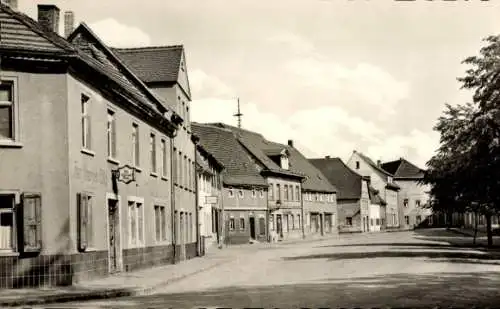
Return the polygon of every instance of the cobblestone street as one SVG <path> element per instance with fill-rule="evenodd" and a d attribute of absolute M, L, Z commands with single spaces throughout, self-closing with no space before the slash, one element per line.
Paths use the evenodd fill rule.
<path fill-rule="evenodd" d="M 454 246 L 448 242 L 464 241 L 464 237 L 442 230 L 429 230 L 425 231 L 389 233 L 365 235 L 349 235 L 322 241 L 272 245 L 252 245 L 229 248 L 215 254 L 232 255 L 234 261 L 177 282 L 149 296 L 122 298 L 96 302 L 52 305 L 43 308 L 96 308 L 147 308 L 250 307 L 277 307 L 281 308 L 304 307 L 388 307 L 471 306 L 494 306 L 500 298 L 500 260 L 498 253 Z"/>

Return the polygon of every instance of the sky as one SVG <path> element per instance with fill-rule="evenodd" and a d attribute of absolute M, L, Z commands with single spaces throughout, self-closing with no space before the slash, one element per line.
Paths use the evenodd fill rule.
<path fill-rule="evenodd" d="M 36 4 L 56 4 L 62 11 L 73 10 L 77 23 L 84 21 L 109 45 L 117 47 L 181 44 L 185 46 L 192 97 L 192 120 L 199 122 L 221 122 L 236 125 L 235 113 L 239 96 L 243 115 L 241 127 L 262 133 L 269 140 L 284 143 L 292 139 L 296 148 L 308 157 L 339 157 L 346 161 L 354 150 L 361 151 L 375 160 L 389 161 L 403 157 L 423 168 L 439 144 L 439 135 L 432 130 L 446 103 L 459 104 L 469 101 L 472 94 L 461 90 L 456 78 L 464 75 L 466 67 L 460 63 L 467 57 L 477 54 L 485 36 L 500 34 L 500 5 L 498 1 L 462 0 L 451 1 L 435 0 L 398 1 L 394 0 L 275 0 L 271 1 L 223 0 L 121 0 L 19 0 L 19 9 L 36 19 Z"/>

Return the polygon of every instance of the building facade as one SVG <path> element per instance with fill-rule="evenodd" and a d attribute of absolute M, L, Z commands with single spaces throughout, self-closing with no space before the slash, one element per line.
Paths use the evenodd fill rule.
<path fill-rule="evenodd" d="M 331 158 L 328 156 L 324 158 L 310 159 L 310 162 L 316 166 L 337 190 L 337 202 L 339 223 L 338 228 L 340 233 L 365 232 L 380 231 L 381 221 L 381 208 L 385 208 L 385 202 L 378 196 L 378 192 L 370 186 L 370 178 L 362 176 L 352 170 L 339 158 Z"/>
<path fill-rule="evenodd" d="M 114 48 L 113 51 L 120 59 L 138 78 L 162 100 L 164 105 L 177 113 L 182 119 L 181 129 L 175 135 L 171 149 L 173 156 L 173 179 L 172 183 L 174 193 L 173 197 L 175 236 L 175 252 L 176 260 L 183 260 L 197 255 L 196 235 L 200 234 L 197 224 L 198 220 L 196 197 L 195 144 L 192 134 L 191 121 L 191 93 L 184 48 L 181 44 L 173 46 L 164 46 L 129 48 Z M 196 230 L 193 238 L 192 229 Z"/>
<path fill-rule="evenodd" d="M 173 230 L 171 185 L 171 144 L 181 120 L 176 113 L 164 105 L 116 56 L 84 23 L 66 40 L 57 34 L 59 9 L 52 5 L 39 5 L 40 23 L 2 4 L 0 5 L 2 72 L 0 120 L 0 202 L 2 210 L 0 287 L 18 287 L 52 285 L 68 285 L 80 280 L 104 276 L 108 274 L 173 262 Z M 193 228 L 189 235 L 195 236 Z"/>
<path fill-rule="evenodd" d="M 423 225 L 427 226 L 429 218 L 432 213 L 431 209 L 428 207 L 430 198 L 429 194 L 431 186 L 420 183 L 424 176 L 424 171 L 405 159 L 400 157 L 400 159 L 382 164 L 381 167 L 385 170 L 394 175 L 394 181 L 401 189 L 398 195 L 398 200 L 400 227 L 402 229 L 411 229 Z"/>
<path fill-rule="evenodd" d="M 400 225 L 399 218 L 398 195 L 400 188 L 393 180 L 393 175 L 381 168 L 381 162 L 375 163 L 370 158 L 359 152 L 353 150 L 353 153 L 346 164 L 349 168 L 362 176 L 369 177 L 371 186 L 375 189 L 377 193 L 383 200 L 386 204 L 385 208 L 381 210 L 381 229 L 398 229 Z"/>
<path fill-rule="evenodd" d="M 197 171 L 197 186 L 199 217 L 200 245 L 201 256 L 208 250 L 219 244 L 220 238 L 222 231 L 222 173 L 224 166 L 200 145 L 197 145 L 197 155 L 196 159 Z"/>

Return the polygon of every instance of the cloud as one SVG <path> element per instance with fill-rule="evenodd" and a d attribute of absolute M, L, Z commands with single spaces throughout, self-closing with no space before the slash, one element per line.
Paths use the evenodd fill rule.
<path fill-rule="evenodd" d="M 269 43 L 282 45 L 288 48 L 297 53 L 301 54 L 308 53 L 308 54 L 313 53 L 315 49 L 314 45 L 310 42 L 297 35 L 293 33 L 287 32 L 277 32 L 276 34 L 268 37 L 267 40 Z"/>
<path fill-rule="evenodd" d="M 89 25 L 94 32 L 107 44 L 114 47 L 132 47 L 147 46 L 151 45 L 151 40 L 150 36 L 141 30 L 141 29 L 123 24 L 112 18 L 101 20 Z"/>
<path fill-rule="evenodd" d="M 362 151 L 375 159 L 390 160 L 404 156 L 422 167 L 436 148 L 438 139 L 435 135 L 430 135 L 418 130 L 414 130 L 409 134 L 392 134 L 374 122 L 364 119 L 357 115 L 350 113 L 341 107 L 337 106 L 306 107 L 295 111 L 290 115 L 271 113 L 255 102 L 242 102 L 241 106 L 243 115 L 242 126 L 247 129 L 261 133 L 268 139 L 276 142 L 285 143 L 291 138 L 296 146 L 307 157 L 338 156 L 346 161 L 354 149 Z M 209 75 L 200 70 L 196 70 L 195 86 L 204 88 L 202 98 L 192 101 L 192 120 L 199 122 L 223 122 L 229 124 L 236 125 L 236 119 L 233 115 L 237 107 L 235 99 L 205 96 L 205 94 L 216 93 L 231 93 L 228 86 L 222 82 L 217 77 Z"/>
<path fill-rule="evenodd" d="M 189 78 L 191 87 L 193 92 L 197 98 L 209 97 L 224 98 L 234 98 L 235 94 L 233 90 L 226 84 L 216 77 L 207 75 L 204 71 L 197 69 L 189 72 Z"/>

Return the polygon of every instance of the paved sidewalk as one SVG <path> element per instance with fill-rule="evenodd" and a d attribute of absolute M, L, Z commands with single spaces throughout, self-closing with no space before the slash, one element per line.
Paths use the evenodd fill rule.
<path fill-rule="evenodd" d="M 174 265 L 168 265 L 115 275 L 100 279 L 79 283 L 69 287 L 51 287 L 35 289 L 16 289 L 0 290 L 0 307 L 10 307 L 68 302 L 72 301 L 93 300 L 127 296 L 149 295 L 171 283 L 185 278 L 211 269 L 234 260 L 235 256 L 230 254 L 224 254 L 221 252 L 213 252 L 203 257 L 199 257 L 184 261 Z"/>

